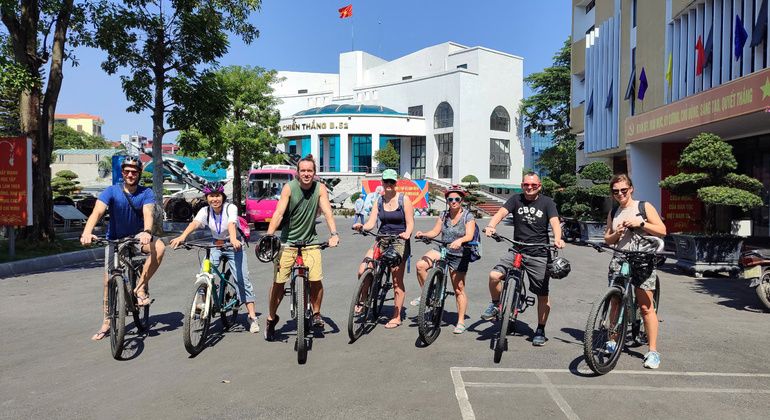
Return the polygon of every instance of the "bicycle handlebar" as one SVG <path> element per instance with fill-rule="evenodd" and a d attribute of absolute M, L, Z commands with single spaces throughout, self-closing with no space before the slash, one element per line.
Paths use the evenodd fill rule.
<path fill-rule="evenodd" d="M 188 250 L 193 248 L 208 249 L 213 249 L 232 250 L 233 248 L 232 244 L 228 243 L 222 245 L 210 244 L 205 244 L 190 242 L 185 242 L 180 244 L 180 246 Z"/>
<path fill-rule="evenodd" d="M 499 235 L 495 233 L 489 236 L 497 242 L 506 241 L 510 243 L 514 246 L 523 247 L 529 247 L 548 248 L 557 249 L 554 245 L 547 243 L 526 243 L 518 241 L 513 240 L 503 236 Z"/>
<path fill-rule="evenodd" d="M 311 243 L 297 242 L 293 244 L 286 244 L 285 246 L 288 248 L 302 249 L 317 246 L 322 250 L 323 250 L 330 247 L 328 241 L 320 243 Z"/>
<path fill-rule="evenodd" d="M 120 245 L 126 243 L 140 243 L 139 239 L 132 237 L 128 237 L 117 239 L 108 239 L 105 237 L 97 237 L 92 240 L 92 244 L 101 245 L 105 246 L 111 244 Z"/>
<path fill-rule="evenodd" d="M 382 234 L 364 230 L 363 229 L 357 231 L 353 233 L 353 235 L 370 236 L 375 236 L 377 240 L 384 239 L 398 239 L 400 236 L 397 234 Z"/>

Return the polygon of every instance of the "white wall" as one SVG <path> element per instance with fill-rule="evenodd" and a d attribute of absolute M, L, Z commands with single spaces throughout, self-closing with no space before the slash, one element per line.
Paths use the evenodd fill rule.
<path fill-rule="evenodd" d="M 575 42 L 586 37 L 586 31 L 595 23 L 595 8 L 594 8 L 586 14 L 584 6 L 573 6 L 573 25 L 572 42 Z"/>
<path fill-rule="evenodd" d="M 629 170 L 634 186 L 634 199 L 648 201 L 652 204 L 660 211 L 661 207 L 661 191 L 658 185 L 661 174 L 661 145 L 658 143 L 632 143 L 628 145 L 629 161 Z"/>

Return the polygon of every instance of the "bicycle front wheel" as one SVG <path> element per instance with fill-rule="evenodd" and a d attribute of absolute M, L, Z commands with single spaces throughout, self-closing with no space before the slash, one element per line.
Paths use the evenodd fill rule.
<path fill-rule="evenodd" d="M 226 282 L 222 282 L 223 293 L 222 306 L 220 310 L 220 316 L 224 329 L 227 330 L 235 325 L 238 314 L 240 303 L 238 300 L 238 296 L 237 291 L 233 285 L 235 280 L 231 272 L 228 271 L 224 276 L 230 281 Z"/>
<path fill-rule="evenodd" d="M 425 345 L 429 345 L 434 342 L 441 332 L 441 323 L 443 315 L 445 286 L 444 283 L 444 272 L 437 268 L 433 268 L 428 274 L 426 283 L 424 283 L 418 313 L 418 329 L 419 337 Z"/>
<path fill-rule="evenodd" d="M 194 356 L 200 353 L 204 349 L 211 317 L 211 308 L 206 308 L 206 298 L 209 292 L 208 284 L 200 284 L 193 293 L 191 303 L 184 308 L 183 312 L 185 315 L 183 329 L 183 339 L 185 348 L 190 355 Z"/>
<path fill-rule="evenodd" d="M 295 280 L 295 319 L 297 327 L 297 336 L 296 341 L 297 359 L 299 364 L 304 364 L 307 359 L 308 344 L 306 335 L 308 324 L 307 319 L 308 315 L 307 306 L 308 299 L 306 287 L 305 278 L 301 277 L 297 277 Z"/>
<path fill-rule="evenodd" d="M 617 363 L 624 345 L 628 325 L 626 321 L 625 306 L 621 289 L 612 286 L 593 306 L 588 318 L 584 334 L 584 356 L 589 367 L 594 373 L 602 375 L 611 371 Z"/>
<path fill-rule="evenodd" d="M 371 291 L 374 280 L 373 269 L 366 269 L 359 277 L 358 284 L 356 288 L 350 305 L 348 323 L 348 333 L 351 343 L 358 339 L 363 333 L 369 319 L 370 314 L 372 314 L 374 310 L 373 306 L 376 305 Z"/>
<path fill-rule="evenodd" d="M 139 333 L 143 333 L 149 331 L 149 313 L 150 305 L 140 306 L 136 305 L 136 296 L 131 299 L 133 301 L 132 312 L 134 323 Z M 139 268 L 131 272 L 131 287 L 134 291 L 137 281 L 141 275 L 141 265 Z M 145 292 L 149 293 L 148 288 Z"/>
<path fill-rule="evenodd" d="M 108 286 L 108 316 L 110 323 L 110 339 L 112 356 L 117 360 L 121 358 L 124 346 L 126 310 L 127 302 L 127 295 L 123 276 L 119 274 L 115 274 L 109 279 Z"/>
<path fill-rule="evenodd" d="M 390 269 L 383 269 L 373 285 L 372 290 L 374 307 L 373 320 L 376 322 L 380 315 L 389 290 L 392 286 L 391 279 L 392 275 Z"/>
<path fill-rule="evenodd" d="M 511 325 L 511 320 L 515 306 L 518 293 L 518 289 L 515 278 L 510 277 L 505 283 L 501 297 L 501 308 L 498 317 L 498 327 L 497 340 L 494 347 L 494 362 L 498 364 L 501 360 L 503 352 L 507 350 L 508 346 L 507 336 Z"/>

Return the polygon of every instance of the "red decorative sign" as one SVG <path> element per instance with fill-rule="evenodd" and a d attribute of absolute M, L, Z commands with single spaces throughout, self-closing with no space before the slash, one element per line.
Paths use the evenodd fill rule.
<path fill-rule="evenodd" d="M 397 192 L 402 193 L 411 200 L 414 208 L 419 209 L 428 208 L 428 197 L 429 185 L 427 181 L 423 180 L 417 180 L 401 179 L 397 181 L 396 190 Z M 370 193 L 375 191 L 378 186 L 381 186 L 381 180 L 363 180 L 362 185 L 363 193 L 367 195 Z"/>
<path fill-rule="evenodd" d="M 701 220 L 701 212 L 702 206 L 700 201 L 696 197 L 688 196 L 681 196 L 673 195 L 669 190 L 661 189 L 661 216 L 669 233 L 682 232 L 699 232 L 703 231 L 703 224 Z M 689 143 L 663 143 L 661 146 L 661 179 L 665 179 L 667 176 L 674 175 L 680 172 L 677 163 L 683 150 Z"/>
<path fill-rule="evenodd" d="M 27 226 L 32 225 L 32 202 L 31 198 L 32 190 L 31 140 L 23 137 L 16 138 L 0 138 L 0 226 Z"/>

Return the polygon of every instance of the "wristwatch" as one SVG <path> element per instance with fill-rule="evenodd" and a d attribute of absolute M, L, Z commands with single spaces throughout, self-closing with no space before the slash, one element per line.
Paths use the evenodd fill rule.
<path fill-rule="evenodd" d="M 152 231 L 150 229 L 146 229 L 141 232 L 146 233 L 147 233 L 151 235 L 152 235 Z"/>
<path fill-rule="evenodd" d="M 645 221 L 642 221 L 639 226 L 641 228 L 643 228 L 645 225 Z"/>
<path fill-rule="evenodd" d="M 333 232 L 329 234 L 331 235 L 329 236 L 339 236 L 338 232 Z"/>

